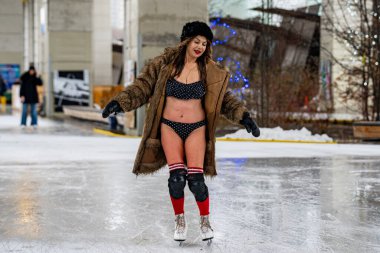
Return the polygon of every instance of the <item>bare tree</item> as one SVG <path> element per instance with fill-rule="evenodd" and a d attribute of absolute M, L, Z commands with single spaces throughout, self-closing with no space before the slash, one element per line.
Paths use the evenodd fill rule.
<path fill-rule="evenodd" d="M 282 125 L 291 115 L 306 111 L 310 113 L 313 108 L 305 106 L 318 92 L 319 35 L 319 16 L 310 21 L 309 10 L 303 9 L 286 11 L 281 9 L 285 18 L 277 26 L 273 24 L 272 15 L 279 9 L 273 9 L 272 0 L 262 0 L 259 8 L 260 16 L 246 20 L 229 17 L 221 18 L 211 18 L 211 23 L 218 23 L 214 27 L 215 37 L 214 58 L 228 68 L 232 75 L 229 87 L 234 93 L 240 95 L 245 101 L 246 105 L 255 116 L 261 126 L 273 126 Z"/>
<path fill-rule="evenodd" d="M 335 56 L 331 49 L 322 47 L 321 49 L 325 52 L 334 63 L 339 65 L 343 70 L 341 77 L 337 80 L 343 80 L 348 84 L 346 88 L 340 91 L 343 100 L 353 100 L 359 102 L 361 106 L 362 115 L 365 120 L 380 120 L 380 77 L 379 73 L 380 53 L 380 47 L 379 38 L 380 32 L 379 19 L 380 9 L 379 0 L 325 0 L 322 4 L 322 26 L 324 31 L 328 33 L 342 45 L 344 45 L 349 55 L 349 59 L 343 59 Z"/>

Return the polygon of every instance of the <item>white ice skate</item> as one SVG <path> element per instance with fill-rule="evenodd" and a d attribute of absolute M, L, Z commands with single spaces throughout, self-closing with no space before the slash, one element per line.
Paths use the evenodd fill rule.
<path fill-rule="evenodd" d="M 187 232 L 187 223 L 184 214 L 178 214 L 177 216 L 176 214 L 175 223 L 174 239 L 175 241 L 179 241 L 181 242 L 186 240 Z"/>
<path fill-rule="evenodd" d="M 212 240 L 214 236 L 213 234 L 213 230 L 211 227 L 209 220 L 209 216 L 207 215 L 205 216 L 200 216 L 200 228 L 201 236 L 203 241 L 208 241 L 208 244 L 211 244 Z"/>

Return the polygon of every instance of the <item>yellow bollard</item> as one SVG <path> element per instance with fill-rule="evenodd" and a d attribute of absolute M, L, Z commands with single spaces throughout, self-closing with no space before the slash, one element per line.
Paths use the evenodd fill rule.
<path fill-rule="evenodd" d="M 0 102 L 2 110 L 2 112 L 6 112 L 6 97 L 4 96 L 0 96 Z"/>

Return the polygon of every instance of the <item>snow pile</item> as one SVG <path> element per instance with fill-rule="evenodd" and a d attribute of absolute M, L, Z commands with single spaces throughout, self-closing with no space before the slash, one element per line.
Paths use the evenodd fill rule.
<path fill-rule="evenodd" d="M 309 130 L 304 127 L 299 130 L 283 130 L 280 126 L 275 128 L 260 128 L 260 137 L 256 138 L 254 137 L 244 129 L 241 129 L 234 133 L 225 135 L 221 138 L 242 139 L 268 140 L 280 140 L 301 141 L 310 141 L 327 142 L 331 142 L 334 140 L 326 134 L 321 135 L 317 134 L 313 135 Z"/>

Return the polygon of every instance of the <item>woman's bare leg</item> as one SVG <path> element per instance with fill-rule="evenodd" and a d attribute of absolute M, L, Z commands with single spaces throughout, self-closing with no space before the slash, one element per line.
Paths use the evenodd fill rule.
<path fill-rule="evenodd" d="M 197 203 L 201 217 L 209 214 L 209 198 L 208 189 L 204 181 L 203 168 L 206 147 L 205 132 L 206 127 L 202 126 L 191 133 L 185 142 L 185 151 L 187 159 L 188 170 L 188 174 L 187 179 L 190 190 L 193 193 Z"/>
<path fill-rule="evenodd" d="M 166 157 L 167 163 L 168 165 L 181 162 L 184 163 L 184 149 L 183 142 L 182 140 L 174 130 L 169 126 L 165 124 L 161 123 L 161 143 Z"/>
<path fill-rule="evenodd" d="M 185 141 L 185 151 L 188 169 L 190 167 L 196 167 L 203 168 L 206 145 L 205 134 L 206 127 L 204 126 L 203 126 L 196 129 L 192 132 L 190 134 Z"/>
<path fill-rule="evenodd" d="M 170 176 L 168 182 L 169 191 L 175 215 L 184 213 L 184 189 L 186 185 L 186 178 L 187 172 L 185 168 L 184 161 L 184 152 L 183 141 L 171 127 L 165 124 L 161 124 L 161 142 L 166 158 L 167 162 L 169 166 Z"/>

